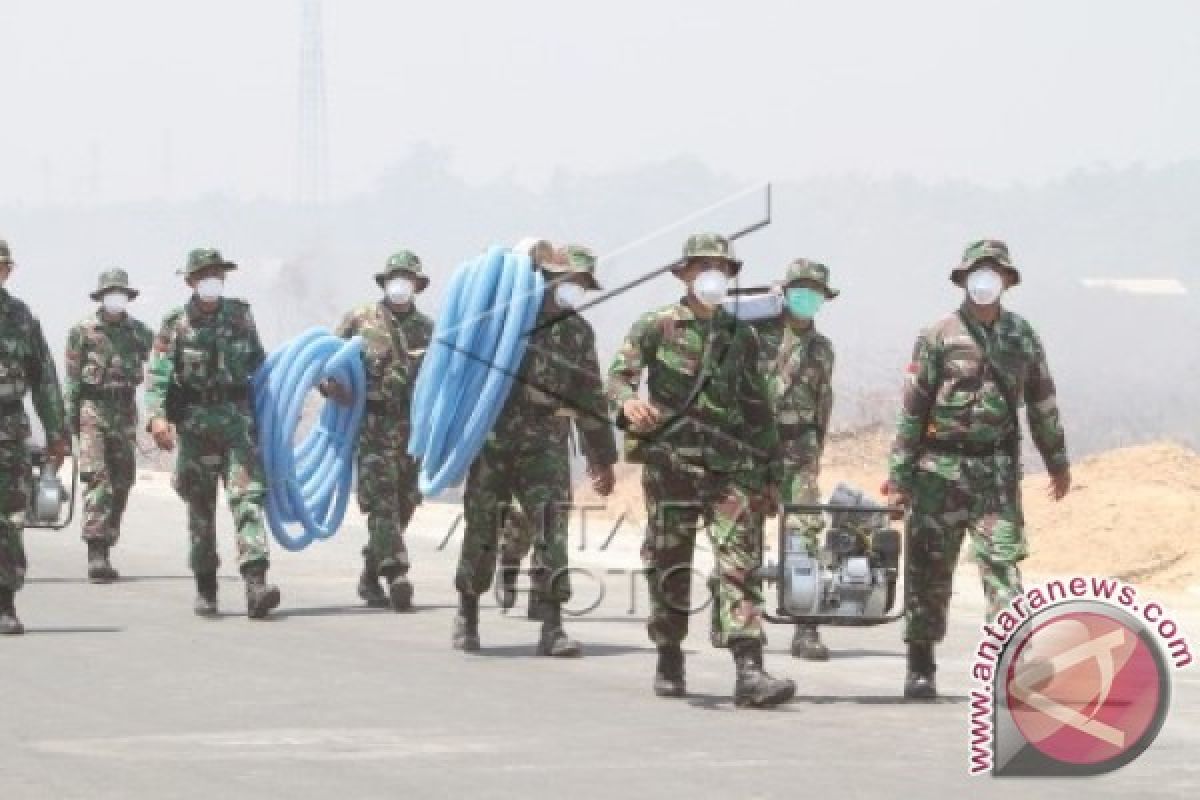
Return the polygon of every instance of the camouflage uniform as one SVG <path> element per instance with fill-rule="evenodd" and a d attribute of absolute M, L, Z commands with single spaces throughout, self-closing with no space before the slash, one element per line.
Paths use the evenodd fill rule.
<path fill-rule="evenodd" d="M 153 332 L 144 324 L 126 313 L 111 322 L 100 309 L 70 329 L 65 356 L 65 395 L 67 419 L 72 431 L 80 438 L 80 476 L 87 488 L 84 501 L 83 539 L 109 548 L 119 539 L 121 519 L 135 478 L 137 410 L 135 392 L 143 380 L 143 370 L 153 342 Z M 90 296 L 98 301 L 106 291 L 121 290 L 136 298 L 137 292 L 129 288 L 128 278 L 123 270 L 112 270 L 101 275 L 99 289 Z"/>
<path fill-rule="evenodd" d="M 592 326 L 579 314 L 542 311 L 538 315 L 522 364 L 505 405 L 468 475 L 465 497 L 466 531 L 455 583 L 461 593 L 477 596 L 489 590 L 495 573 L 498 531 L 518 525 L 523 516 L 510 506 L 514 499 L 525 512 L 534 549 L 533 588 L 552 603 L 565 604 L 571 593 L 567 564 L 567 543 L 570 488 L 569 437 L 573 418 L 588 464 L 598 467 L 612 466 L 617 460 L 615 438 L 609 422 Z M 561 272 L 584 271 L 590 276 L 595 260 L 588 252 L 576 265 L 554 269 Z M 518 540 L 508 545 L 518 552 L 522 547 Z"/>
<path fill-rule="evenodd" d="M 26 571 L 26 559 L 22 538 L 30 489 L 29 483 L 31 467 L 27 441 L 31 434 L 30 423 L 22 402 L 27 392 L 32 394 L 33 404 L 46 432 L 47 442 L 69 442 L 63 402 L 55 364 L 37 319 L 24 303 L 0 287 L 0 592 L 10 595 L 23 587 Z M 13 265 L 8 245 L 0 240 L 0 265 Z"/>
<path fill-rule="evenodd" d="M 646 371 L 649 401 L 662 415 L 652 433 L 626 432 L 627 460 L 644 463 L 642 479 L 647 518 L 642 555 L 652 605 L 647 634 L 660 651 L 654 689 L 661 697 L 684 695 L 683 656 L 680 644 L 687 635 L 691 603 L 692 565 L 697 529 L 705 525 L 716 561 L 714 641 L 732 649 L 738 677 L 733 698 L 738 705 L 767 706 L 786 701 L 794 694 L 795 684 L 767 676 L 762 667 L 763 630 L 761 581 L 753 574 L 761 559 L 762 494 L 770 486 L 777 486 L 782 470 L 779 435 L 764 374 L 760 370 L 760 344 L 755 330 L 717 305 L 708 320 L 696 315 L 689 303 L 698 301 L 690 297 L 639 317 L 620 347 L 610 368 L 607 394 L 624 427 L 624 404 L 637 397 L 642 371 Z M 696 234 L 686 240 L 680 269 L 687 269 L 693 259 L 722 260 L 735 276 L 740 266 L 727 239 L 714 234 Z"/>
<path fill-rule="evenodd" d="M 179 446 L 173 486 L 187 505 L 191 546 L 188 564 L 197 576 L 216 574 L 218 563 L 215 516 L 218 482 L 223 480 L 236 527 L 239 567 L 245 575 L 251 570 L 265 570 L 269 560 L 264 514 L 265 480 L 257 443 L 249 389 L 251 377 L 266 358 L 248 302 L 222 297 L 215 312 L 205 313 L 195 296 L 187 304 L 168 313 L 154 342 L 145 401 L 148 419 L 165 418 L 168 387 L 176 381 L 186 403 L 178 422 Z M 215 250 L 196 250 L 189 256 L 189 274 L 211 266 L 232 267 Z"/>
<path fill-rule="evenodd" d="M 990 327 L 978 321 L 965 303 L 959 313 L 945 317 L 919 335 L 907 376 L 895 443 L 890 458 L 890 482 L 913 498 L 907 533 L 909 545 L 905 582 L 907 604 L 905 641 L 931 643 L 944 638 L 953 574 L 964 535 L 970 533 L 973 556 L 980 570 L 990 618 L 1021 592 L 1018 564 L 1027 554 L 1020 495 L 1019 431 L 1015 425 L 1016 415 L 964 321 L 968 319 L 982 337 L 1004 383 L 1026 409 L 1033 440 L 1051 474 L 1070 468 L 1052 379 L 1042 345 L 1032 326 L 1019 315 L 1004 310 Z M 959 284 L 966 270 L 989 258 L 1019 277 L 1002 242 L 981 241 L 968 248 L 954 281 Z"/>
<path fill-rule="evenodd" d="M 410 565 L 403 535 L 421 498 L 417 486 L 418 462 L 408 454 L 410 403 L 418 371 L 432 334 L 432 320 L 413 307 L 396 312 L 383 300 L 351 311 L 336 329 L 336 334 L 346 339 L 356 335 L 364 338 L 363 360 L 367 377 L 366 411 L 358 443 L 357 466 L 359 506 L 367 516 L 368 542 L 362 553 L 372 582 L 377 584 L 378 572 L 391 577 L 407 575 Z M 384 271 L 375 277 L 380 286 L 391 276 L 403 273 L 423 289 L 428 283 L 417 257 L 406 250 L 391 256 Z"/>

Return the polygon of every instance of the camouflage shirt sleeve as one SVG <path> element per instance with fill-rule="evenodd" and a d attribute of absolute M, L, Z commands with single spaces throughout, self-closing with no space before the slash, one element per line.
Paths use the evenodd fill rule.
<path fill-rule="evenodd" d="M 249 350 L 247 356 L 247 373 L 252 376 L 266 360 L 266 352 L 262 344 L 250 306 L 246 305 L 243 308 L 243 322 L 249 345 Z"/>
<path fill-rule="evenodd" d="M 33 352 L 32 356 L 36 370 L 31 373 L 37 377 L 32 387 L 33 403 L 45 431 L 48 444 L 53 441 L 70 442 L 70 436 L 68 431 L 63 398 L 53 357 L 44 337 L 39 321 L 35 318 L 32 322 L 33 340 Z"/>
<path fill-rule="evenodd" d="M 595 345 L 594 335 L 589 327 L 582 350 L 579 376 L 583 382 L 575 398 L 583 412 L 574 418 L 586 460 L 591 467 L 605 467 L 617 463 L 616 438 L 607 414 L 607 407 L 602 376 Z"/>
<path fill-rule="evenodd" d="M 935 397 L 939 381 L 940 357 L 937 349 L 927 334 L 923 333 L 917 340 L 911 361 L 907 369 L 900 411 L 898 416 L 896 436 L 891 450 L 889 462 L 889 479 L 902 489 L 910 491 L 930 410 Z"/>
<path fill-rule="evenodd" d="M 741 384 L 744 388 L 742 399 L 743 411 L 748 426 L 750 445 L 763 455 L 766 469 L 766 479 L 768 483 L 777 485 L 781 482 L 783 474 L 782 451 L 775 415 L 773 409 L 766 376 L 759 366 L 759 343 L 757 334 L 746 325 L 745 343 L 741 361 L 742 373 Z"/>
<path fill-rule="evenodd" d="M 167 391 L 174 375 L 176 351 L 177 322 L 178 314 L 173 312 L 165 318 L 158 334 L 154 339 L 147 372 L 147 387 L 145 393 L 146 416 L 148 421 L 165 417 L 165 403 Z"/>
<path fill-rule="evenodd" d="M 610 367 L 606 392 L 614 411 L 619 413 L 629 399 L 636 397 L 642 373 L 655 351 L 655 336 L 658 328 L 654 314 L 646 314 L 637 320 L 619 348 Z"/>
<path fill-rule="evenodd" d="M 818 435 L 819 448 L 823 453 L 824 445 L 826 440 L 834 402 L 833 381 L 833 373 L 835 361 L 835 355 L 832 344 L 826 342 L 827 357 L 821 360 L 822 368 L 821 385 L 817 401 L 817 411 L 816 420 Z"/>
<path fill-rule="evenodd" d="M 69 430 L 76 436 L 79 432 L 79 421 L 82 365 L 85 357 L 84 348 L 84 333 L 81 325 L 75 325 L 68 333 L 64 362 L 64 398 L 65 414 Z"/>
<path fill-rule="evenodd" d="M 1065 440 L 1065 433 L 1062 425 L 1056 397 L 1056 390 L 1042 343 L 1031 328 L 1028 332 L 1031 343 L 1032 359 L 1024 386 L 1024 399 L 1032 437 L 1048 471 L 1052 474 L 1060 473 L 1070 467 Z"/>
<path fill-rule="evenodd" d="M 154 334 L 150 327 L 140 321 L 136 321 L 137 338 L 140 350 L 139 354 L 144 362 L 148 359 L 153 347 L 154 338 Z"/>
<path fill-rule="evenodd" d="M 357 332 L 359 324 L 359 316 L 356 310 L 352 310 L 344 315 L 343 319 L 336 327 L 334 331 L 334 335 L 340 338 L 347 339 L 352 338 Z"/>

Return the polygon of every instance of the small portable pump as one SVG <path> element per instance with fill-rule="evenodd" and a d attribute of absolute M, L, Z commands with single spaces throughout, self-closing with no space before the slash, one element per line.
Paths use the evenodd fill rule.
<path fill-rule="evenodd" d="M 73 517 L 78 484 L 78 468 L 76 460 L 71 458 L 72 474 L 70 491 L 64 486 L 57 473 L 50 465 L 44 447 L 34 446 L 31 450 L 31 479 L 25 528 L 60 530 L 70 524 Z"/>

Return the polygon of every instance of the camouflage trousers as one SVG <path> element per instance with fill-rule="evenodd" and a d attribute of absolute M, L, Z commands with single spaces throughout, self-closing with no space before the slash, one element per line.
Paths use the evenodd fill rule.
<path fill-rule="evenodd" d="M 815 504 L 820 502 L 818 482 L 818 466 L 815 462 L 797 463 L 785 461 L 783 477 L 780 484 L 780 499 L 782 504 Z M 824 517 L 820 513 L 810 514 L 791 512 L 785 515 L 784 526 L 790 537 L 799 537 L 810 557 L 816 557 L 820 544 L 820 535 L 825 528 Z"/>
<path fill-rule="evenodd" d="M 98 541 L 110 545 L 115 545 L 119 538 L 121 521 L 135 477 L 136 467 L 136 409 L 132 406 L 107 413 L 88 402 L 81 408 L 79 433 L 80 443 L 79 467 L 81 480 L 85 486 L 82 538 L 87 541 Z"/>
<path fill-rule="evenodd" d="M 419 464 L 407 452 L 407 435 L 396 436 L 395 431 L 385 432 L 386 422 L 381 420 L 368 420 L 358 444 L 357 471 L 357 492 L 360 509 L 367 515 L 368 541 L 362 553 L 368 567 L 388 573 L 407 574 L 410 566 L 404 535 L 421 497 L 418 487 Z"/>
<path fill-rule="evenodd" d="M 907 548 L 905 576 L 906 609 L 905 642 L 940 642 L 945 636 L 953 576 L 965 535 L 970 535 L 971 555 L 979 570 L 990 620 L 1022 591 L 1018 563 L 1027 556 L 1018 476 L 1011 456 L 957 457 L 938 456 L 938 471 L 917 469 L 912 489 L 912 509 L 907 522 Z"/>
<path fill-rule="evenodd" d="M 687 636 L 690 615 L 706 608 L 691 606 L 691 584 L 696 536 L 701 525 L 705 526 L 714 554 L 716 573 L 714 582 L 714 643 L 725 645 L 735 638 L 763 639 L 761 582 L 751 575 L 760 562 L 761 544 L 760 512 L 750 492 L 728 475 L 683 467 L 645 464 L 642 478 L 647 514 L 647 527 L 642 549 L 642 558 L 649 589 L 651 612 L 647 626 L 649 637 L 657 646 L 682 642 Z"/>
<path fill-rule="evenodd" d="M 240 569 L 268 562 L 268 546 L 264 514 L 265 479 L 255 436 L 253 419 L 248 410 L 229 404 L 214 407 L 193 409 L 179 428 L 179 447 L 173 484 L 176 491 L 187 505 L 190 540 L 189 565 L 195 574 L 215 573 L 220 564 L 216 544 L 216 506 L 218 482 L 223 482 L 236 529 L 237 548 Z"/>
<path fill-rule="evenodd" d="M 31 465 L 28 451 L 23 442 L 0 441 L 0 588 L 6 588 L 14 592 L 20 590 L 24 583 L 27 565 L 23 542 L 23 531 L 27 508 Z"/>
<path fill-rule="evenodd" d="M 469 473 L 464 498 L 466 529 L 455 580 L 457 591 L 480 596 L 492 586 L 496 566 L 498 539 L 502 529 L 511 526 L 517 517 L 511 503 L 514 499 L 525 512 L 533 554 L 530 576 L 533 589 L 555 602 L 566 603 L 571 595 L 567 548 L 568 530 L 571 497 L 569 459 L 566 451 L 553 447 L 542 449 L 510 449 L 488 443 L 474 462 Z"/>

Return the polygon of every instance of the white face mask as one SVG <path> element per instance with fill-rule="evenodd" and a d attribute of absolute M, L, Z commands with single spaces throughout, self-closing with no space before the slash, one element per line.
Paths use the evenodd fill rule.
<path fill-rule="evenodd" d="M 103 295 L 101 299 L 102 307 L 105 312 L 114 315 L 120 314 L 125 312 L 130 298 L 124 292 L 110 292 Z"/>
<path fill-rule="evenodd" d="M 707 306 L 715 306 L 726 298 L 729 279 L 724 273 L 716 269 L 706 269 L 695 278 L 692 289 L 697 298 Z"/>
<path fill-rule="evenodd" d="M 412 298 L 414 291 L 414 284 L 410 279 L 402 277 L 396 277 L 387 281 L 385 290 L 388 301 L 397 305 L 402 305 L 408 302 Z"/>
<path fill-rule="evenodd" d="M 569 310 L 577 308 L 583 301 L 585 294 L 585 289 L 581 286 L 577 284 L 569 282 L 563 282 L 556 285 L 554 295 L 556 303 L 560 308 Z"/>
<path fill-rule="evenodd" d="M 1004 288 L 1003 277 L 995 270 L 987 267 L 973 271 L 967 276 L 966 285 L 970 298 L 975 304 L 983 306 L 992 305 L 998 301 Z"/>
<path fill-rule="evenodd" d="M 203 300 L 211 301 L 220 298 L 223 292 L 224 280 L 220 277 L 213 276 L 202 279 L 196 283 L 196 294 Z"/>

